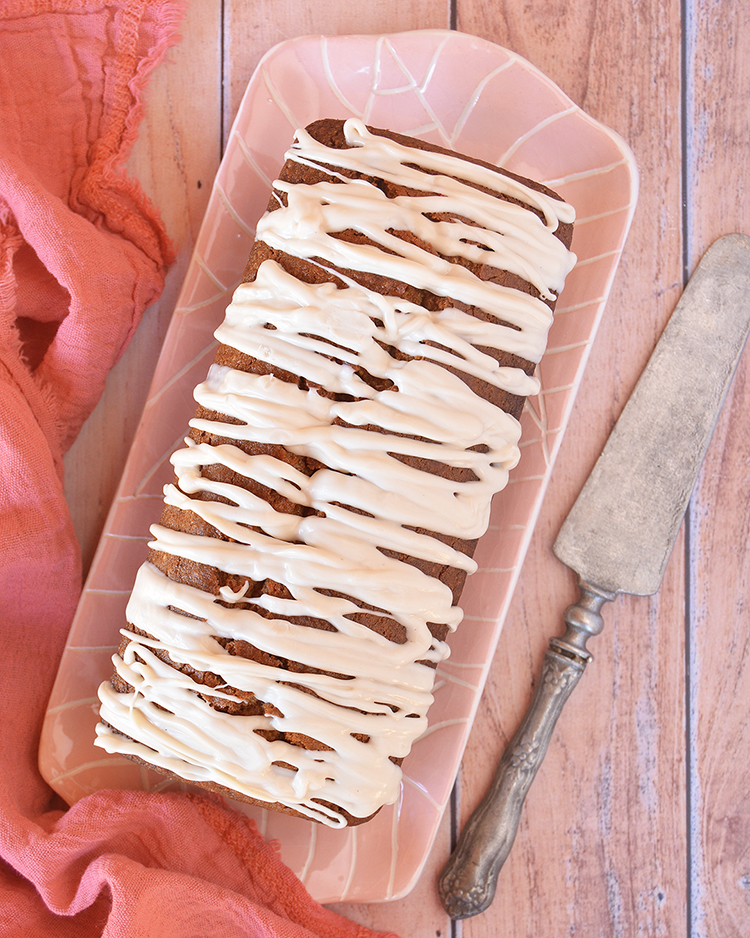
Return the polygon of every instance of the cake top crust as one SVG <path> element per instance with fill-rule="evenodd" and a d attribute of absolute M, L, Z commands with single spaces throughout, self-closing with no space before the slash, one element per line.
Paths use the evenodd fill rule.
<path fill-rule="evenodd" d="M 486 531 L 492 495 L 505 486 L 519 456 L 520 424 L 494 400 L 535 394 L 539 383 L 529 372 L 544 350 L 554 302 L 575 259 L 566 245 L 574 211 L 550 191 L 476 161 L 350 121 L 318 124 L 297 132 L 269 209 L 257 226 L 258 251 L 265 257 L 238 288 L 216 336 L 253 366 L 247 370 L 217 361 L 194 394 L 200 407 L 185 447 L 174 455 L 175 481 L 164 489 L 169 511 L 196 520 L 202 533 L 163 524 L 152 527 L 154 553 L 221 571 L 241 586 L 210 591 L 143 565 L 128 607 L 127 645 L 114 662 L 127 693 L 104 684 L 98 746 L 125 752 L 190 780 L 214 784 L 262 802 L 278 803 L 333 826 L 370 815 L 399 796 L 400 762 L 426 727 L 435 667 L 449 652 L 443 635 L 456 627 L 462 615 L 445 577 L 427 574 L 424 569 L 472 572 L 476 566 L 464 546 Z M 390 621 L 402 641 L 392 641 L 363 622 L 363 609 Z M 222 678 L 208 695 L 173 664 Z M 259 661 L 228 653 L 225 642 L 245 642 L 267 656 Z M 261 712 L 238 716 L 226 708 L 249 695 L 264 705 Z M 250 479 L 292 508 L 279 511 L 266 496 L 229 479 Z M 308 474 L 276 454 L 282 452 L 310 459 L 318 468 Z M 274 593 L 255 589 L 267 581 L 284 587 Z M 295 662 L 294 677 L 271 661 Z M 299 623 L 311 619 L 330 624 L 325 630 Z M 315 742 L 315 748 L 288 741 L 294 736 Z"/>

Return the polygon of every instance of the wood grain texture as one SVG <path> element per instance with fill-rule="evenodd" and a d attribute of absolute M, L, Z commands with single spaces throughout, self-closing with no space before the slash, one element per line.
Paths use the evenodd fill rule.
<path fill-rule="evenodd" d="M 718 935 L 736 938 L 750 934 L 750 628 L 750 557 L 746 548 L 750 540 L 750 435 L 746 413 L 750 403 L 750 363 L 746 354 L 729 394 L 695 494 L 690 517 L 690 545 L 689 730 L 692 920 L 694 938 Z M 750 154 L 748 150 L 748 114 L 750 110 L 750 12 L 746 5 L 691 2 L 686 30 L 690 85 L 687 100 L 688 153 L 686 185 L 689 238 L 685 257 L 690 271 L 715 238 L 733 231 L 750 232 Z"/>
<path fill-rule="evenodd" d="M 225 19 L 224 40 L 225 73 L 224 110 L 224 134 L 228 133 L 248 82 L 262 55 L 278 43 L 291 38 L 308 35 L 383 34 L 416 29 L 449 28 L 450 0 L 411 0 L 407 4 L 396 0 L 317 0 L 313 3 L 303 4 L 288 0 L 255 0 L 250 7 L 242 0 L 224 0 Z"/>
<path fill-rule="evenodd" d="M 530 795 L 515 848 L 500 877 L 498 897 L 488 913 L 463 923 L 463 936 L 495 936 L 502 922 L 504 935 L 677 935 L 685 933 L 686 913 L 684 768 L 683 577 L 679 547 L 659 596 L 652 601 L 625 597 L 604 608 L 605 632 L 590 643 L 594 659 L 570 701 Z M 522 4 L 507 3 L 487 38 L 517 48 L 548 74 L 587 112 L 620 133 L 634 150 L 642 178 L 639 203 L 621 265 L 586 372 L 493 667 L 492 677 L 465 756 L 461 799 L 464 818 L 482 795 L 488 774 L 487 740 L 497 739 L 496 755 L 521 718 L 549 638 L 562 632 L 562 612 L 576 594 L 573 575 L 555 560 L 550 550 L 560 526 L 637 379 L 677 299 L 681 278 L 680 125 L 680 45 L 664 39 L 681 35 L 678 3 L 648 2 L 634 6 L 616 1 L 606 5 L 580 2 L 559 6 L 553 32 L 540 4 L 527 16 Z M 490 5 L 460 0 L 458 26 L 470 32 L 488 28 Z"/>
<path fill-rule="evenodd" d="M 547 757 L 528 799 L 514 851 L 501 874 L 497 898 L 489 911 L 473 919 L 451 924 L 436 899 L 435 880 L 449 852 L 452 818 L 446 814 L 424 874 L 411 895 L 390 904 L 338 906 L 355 921 L 412 938 L 516 938 L 520 936 L 676 936 L 733 938 L 750 934 L 750 644 L 748 640 L 750 489 L 750 364 L 746 361 L 737 375 L 692 503 L 687 539 L 681 534 L 659 595 L 649 600 L 624 597 L 605 607 L 606 631 L 590 645 L 595 658 L 563 714 Z M 588 113 L 619 132 L 631 144 L 640 168 L 641 192 L 633 226 L 497 652 L 457 784 L 458 824 L 464 821 L 483 793 L 505 742 L 511 737 L 532 692 L 548 639 L 561 632 L 561 613 L 577 594 L 573 576 L 550 553 L 553 541 L 678 299 L 685 276 L 714 238 L 731 231 L 750 232 L 748 117 L 750 113 L 750 13 L 728 0 L 609 0 L 455 0 L 456 27 L 518 51 L 543 70 Z M 148 313 L 130 348 L 111 376 L 103 399 L 67 459 L 67 493 L 87 563 L 91 558 L 135 427 L 226 138 L 248 79 L 263 54 L 278 42 L 298 35 L 390 32 L 420 28 L 446 28 L 452 19 L 450 1 L 324 0 L 304 6 L 291 0 L 214 0 L 188 5 L 181 42 L 155 74 L 149 90 L 147 119 L 129 166 L 162 211 L 180 253 L 162 298 Z"/>

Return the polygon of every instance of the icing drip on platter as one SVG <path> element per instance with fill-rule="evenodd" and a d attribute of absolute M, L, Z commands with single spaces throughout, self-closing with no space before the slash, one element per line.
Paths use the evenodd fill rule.
<path fill-rule="evenodd" d="M 136 757 L 189 781 L 219 785 L 261 802 L 278 803 L 335 827 L 347 823 L 335 806 L 360 819 L 397 800 L 401 773 L 396 764 L 425 730 L 435 666 L 449 652 L 442 636 L 462 619 L 450 587 L 405 558 L 471 574 L 476 564 L 459 546 L 485 533 L 493 494 L 502 489 L 518 459 L 519 423 L 471 388 L 482 384 L 524 398 L 539 386 L 522 368 L 500 366 L 492 352 L 507 352 L 533 363 L 541 357 L 551 319 L 550 306 L 575 260 L 554 232 L 574 219 L 570 206 L 504 175 L 454 156 L 409 148 L 351 121 L 343 124 L 348 149 L 331 149 L 300 130 L 286 159 L 317 171 L 313 183 L 274 183 L 279 207 L 260 220 L 257 237 L 272 249 L 332 270 L 338 282 L 304 283 L 272 258 L 262 262 L 253 281 L 239 286 L 216 335 L 222 344 L 267 365 L 255 374 L 216 363 L 194 394 L 201 409 L 191 425 L 202 442 L 191 439 L 172 458 L 177 479 L 165 488 L 165 505 L 199 519 L 215 536 L 153 525 L 153 550 L 225 572 L 238 587 L 222 586 L 217 594 L 169 578 L 151 562 L 140 569 L 127 611 L 126 647 L 114 660 L 119 686 L 102 685 L 97 746 Z M 359 273 L 391 279 L 450 301 L 438 310 L 363 286 Z M 515 275 L 534 288 L 528 293 L 475 275 L 477 263 Z M 321 465 L 309 474 L 270 453 L 277 447 Z M 369 615 L 390 623 L 392 641 L 365 622 Z M 253 659 L 226 650 L 232 642 L 256 649 Z M 372 179 L 408 190 L 390 199 Z M 191 671 L 216 676 L 213 686 L 193 681 Z M 282 589 L 249 593 L 252 584 L 279 583 Z M 254 480 L 255 492 L 236 482 L 241 478 Z M 470 306 L 485 311 L 482 319 L 465 312 Z M 361 236 L 344 240 L 336 235 L 346 230 Z M 311 629 L 310 618 L 328 625 Z"/>

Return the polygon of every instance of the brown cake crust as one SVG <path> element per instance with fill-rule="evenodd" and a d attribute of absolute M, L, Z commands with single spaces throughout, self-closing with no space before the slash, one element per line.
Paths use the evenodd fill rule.
<path fill-rule="evenodd" d="M 309 261 L 275 250 L 261 241 L 255 241 L 243 275 L 243 282 L 253 282 L 263 261 L 275 260 L 284 270 L 306 283 L 332 282 L 339 288 L 345 285 L 340 273 L 375 292 L 401 297 L 434 311 L 456 306 L 478 319 L 496 321 L 485 309 L 467 306 L 449 297 L 438 296 L 399 281 L 369 273 L 333 268 L 317 257 Z M 286 598 L 290 596 L 284 585 L 268 579 L 257 583 L 175 555 L 152 550 L 148 559 L 169 578 L 218 596 L 222 586 L 236 591 L 248 584 L 244 598 L 232 606 L 270 616 L 256 601 L 264 594 Z M 258 444 L 231 437 L 232 419 L 197 407 L 196 419 L 218 420 L 226 425 L 225 436 L 193 426 L 189 436 L 197 443 L 230 443 L 251 455 L 267 453 L 309 476 L 323 466 L 316 459 L 292 453 L 282 446 Z M 357 400 L 345 395 L 335 394 L 226 345 L 219 345 L 214 363 L 252 374 L 271 374 L 278 379 L 338 400 Z M 294 503 L 255 480 L 241 476 L 222 465 L 203 466 L 203 476 L 241 486 L 270 503 L 276 511 L 300 515 L 319 513 Z M 470 386 L 475 393 L 516 418 L 520 417 L 524 400 L 457 369 L 445 366 Z M 228 538 L 191 511 L 165 506 L 159 523 L 166 528 L 223 539 Z M 456 604 L 464 586 L 465 572 L 452 567 L 391 553 L 450 587 Z M 394 642 L 404 642 L 403 629 L 386 611 L 364 606 L 348 596 L 362 609 L 355 619 Z M 533 286 L 512 273 L 459 258 L 446 258 L 469 267 L 479 278 L 540 297 Z M 283 659 L 267 660 L 270 656 L 246 642 L 229 642 L 217 638 L 229 653 L 285 669 L 290 676 L 311 669 L 301 663 Z M 213 706 L 226 709 L 226 704 L 211 696 L 211 688 L 226 683 L 221 675 L 201 672 L 169 660 L 170 665 L 193 678 L 197 693 Z M 320 120 L 305 128 L 317 140 L 335 149 L 347 149 L 342 120 Z M 471 471 L 406 455 L 390 453 L 410 466 L 463 482 L 472 477 Z M 285 182 L 337 181 L 336 176 L 288 160 L 278 177 Z M 306 816 L 282 804 L 258 801 L 218 784 L 206 783 L 198 786 L 234 799 L 299 816 Z M 382 129 L 368 128 L 371 132 L 416 149 L 456 155 L 449 150 Z M 481 347 L 502 366 L 521 368 L 530 376 L 535 364 L 506 352 Z M 414 192 L 378 179 L 336 167 L 336 173 L 371 181 L 391 197 Z M 423 529 L 416 529 L 472 557 L 477 541 L 454 538 Z M 500 170 L 484 161 L 463 155 L 465 161 L 483 166 L 552 197 L 555 193 L 540 184 Z M 242 701 L 231 712 L 260 714 L 269 712 L 264 702 L 237 692 Z M 269 730 L 289 743 L 313 750 L 324 745 L 309 737 Z M 317 629 L 334 629 L 329 622 L 309 616 L 289 618 L 294 623 Z M 378 391 L 388 386 L 382 379 L 369 375 L 361 367 L 356 370 L 359 377 Z M 390 232 L 435 254 L 434 249 L 408 232 Z M 555 235 L 569 248 L 573 225 L 562 224 Z M 374 244 L 353 230 L 336 233 L 342 240 Z M 270 213 L 285 203 L 283 192 L 273 191 L 267 208 Z M 339 807 L 328 804 L 352 825 L 370 819 L 354 817 Z M 121 693 L 130 687 L 115 674 L 111 684 Z M 435 624 L 430 631 L 442 641 L 448 628 Z M 177 777 L 136 757 L 130 757 L 162 774 Z M 394 347 L 386 348 L 393 358 L 410 358 Z M 435 220 L 452 220 L 454 214 L 430 215 Z M 387 432 L 378 427 L 368 426 L 369 431 Z M 121 654 L 130 640 L 124 637 Z M 335 359 L 336 349 L 331 345 L 331 357 Z M 129 624 L 128 629 L 139 635 L 138 630 Z M 204 494 L 192 497 L 218 498 Z"/>

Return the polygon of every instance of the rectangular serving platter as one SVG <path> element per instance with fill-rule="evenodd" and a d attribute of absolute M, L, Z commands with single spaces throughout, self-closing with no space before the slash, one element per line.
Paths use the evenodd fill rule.
<path fill-rule="evenodd" d="M 263 58 L 249 84 L 233 126 L 137 433 L 80 601 L 46 715 L 40 751 L 40 768 L 47 781 L 70 805 L 94 791 L 110 788 L 158 791 L 188 788 L 94 747 L 94 727 L 98 719 L 97 686 L 109 678 L 134 574 L 146 556 L 149 525 L 159 519 L 163 486 L 173 477 L 169 457 L 180 445 L 195 407 L 191 391 L 204 377 L 215 351 L 214 333 L 241 275 L 271 186 L 296 128 L 322 117 L 360 117 L 369 124 L 416 136 L 491 162 L 549 185 L 576 208 L 577 222 L 573 245 L 578 261 L 559 299 L 547 353 L 539 367 L 542 391 L 528 402 L 523 416 L 522 458 L 508 487 L 494 500 L 490 527 L 476 554 L 480 569 L 469 578 L 461 601 L 465 619 L 450 640 L 451 656 L 439 667 L 428 730 L 406 759 L 399 801 L 359 828 L 336 830 L 231 801 L 231 806 L 253 818 L 264 835 L 280 843 L 282 857 L 318 901 L 382 901 L 407 895 L 423 868 L 449 798 L 506 613 L 631 222 L 637 196 L 637 172 L 631 151 L 618 135 L 589 117 L 532 65 L 509 50 L 455 31 L 431 30 L 379 36 L 304 37 L 279 44 Z"/>

